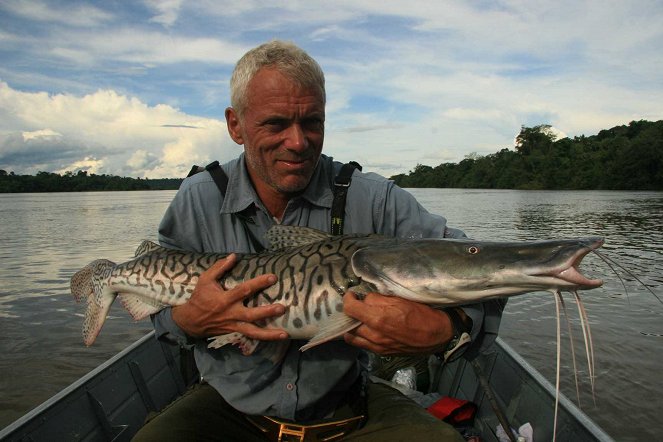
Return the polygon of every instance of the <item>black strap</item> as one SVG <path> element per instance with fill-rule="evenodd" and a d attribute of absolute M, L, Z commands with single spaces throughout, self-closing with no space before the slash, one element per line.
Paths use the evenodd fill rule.
<path fill-rule="evenodd" d="M 195 165 L 192 168 L 188 176 L 194 175 L 205 170 L 208 171 L 216 185 L 222 196 L 225 197 L 229 180 L 228 176 L 221 167 L 218 161 L 214 161 L 203 168 Z M 244 213 L 238 213 L 237 217 L 244 226 L 244 230 L 247 234 L 251 243 L 257 252 L 264 250 L 264 247 L 247 224 L 255 224 L 250 214 Z"/>
<path fill-rule="evenodd" d="M 333 184 L 333 192 L 334 194 L 331 211 L 331 231 L 332 235 L 343 235 L 345 212 L 346 198 L 352 175 L 355 169 L 362 171 L 362 166 L 354 160 L 343 165 L 339 173 L 335 178 Z M 189 177 L 205 170 L 209 172 L 213 179 L 221 194 L 225 197 L 229 178 L 220 166 L 219 161 L 214 161 L 203 168 L 198 166 L 194 165 L 187 176 Z M 259 244 L 250 230 L 246 229 L 255 245 Z M 246 224 L 245 216 L 240 216 L 242 223 Z"/>
<path fill-rule="evenodd" d="M 224 197 L 227 189 L 229 178 L 220 166 L 218 161 L 214 161 L 206 166 L 205 169 L 209 172 L 213 179 L 215 183 Z"/>
<path fill-rule="evenodd" d="M 186 177 L 190 177 L 204 170 L 206 169 L 202 167 L 197 165 L 193 165 Z"/>
<path fill-rule="evenodd" d="M 344 228 L 345 209 L 347 193 L 350 185 L 352 175 L 355 169 L 362 170 L 362 167 L 356 162 L 352 161 L 343 165 L 339 173 L 334 179 L 333 188 L 334 196 L 331 211 L 331 235 L 342 235 Z"/>
<path fill-rule="evenodd" d="M 226 192 L 229 179 L 221 167 L 218 161 L 215 161 L 204 167 L 193 165 L 187 176 L 190 177 L 200 172 L 207 170 L 210 174 L 219 190 L 224 198 Z"/>

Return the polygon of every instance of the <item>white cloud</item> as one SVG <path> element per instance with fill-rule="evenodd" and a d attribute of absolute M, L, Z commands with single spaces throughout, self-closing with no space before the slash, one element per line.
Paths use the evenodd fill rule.
<path fill-rule="evenodd" d="M 133 170 L 147 170 L 153 167 L 153 164 L 159 160 L 153 153 L 142 149 L 138 149 L 140 150 L 135 151 L 126 162 L 126 165 Z"/>
<path fill-rule="evenodd" d="M 172 26 L 177 20 L 180 9 L 182 5 L 182 0 L 146 0 L 146 4 L 158 13 L 149 21 L 161 24 L 167 27 Z"/>
<path fill-rule="evenodd" d="M 58 138 L 63 136 L 59 133 L 47 128 L 47 129 L 38 130 L 34 131 L 28 131 L 22 132 L 22 136 L 24 141 L 28 141 L 33 139 L 46 138 Z"/>
<path fill-rule="evenodd" d="M 175 108 L 165 105 L 149 106 L 134 97 L 123 96 L 112 90 L 102 90 L 83 96 L 64 94 L 28 93 L 15 90 L 5 83 L 0 83 L 0 115 L 13 115 L 11 121 L 3 118 L 0 126 L 0 167 L 20 173 L 33 173 L 35 168 L 48 171 L 85 169 L 97 173 L 155 177 L 183 177 L 193 163 L 202 163 L 215 159 L 226 160 L 236 156 L 239 151 L 229 138 L 223 121 L 187 115 Z M 16 169 L 20 164 L 24 160 L 23 170 Z M 21 131 L 18 137 L 14 135 L 17 128 Z"/>
<path fill-rule="evenodd" d="M 108 21 L 114 18 L 112 14 L 104 10 L 91 5 L 83 4 L 77 5 L 65 3 L 60 3 L 56 6 L 43 1 L 35 0 L 26 1 L 16 0 L 6 0 L 2 2 L 1 7 L 8 10 L 12 13 L 28 19 L 40 22 L 51 22 L 79 27 L 92 27 Z"/>
<path fill-rule="evenodd" d="M 145 0 L 141 3 L 96 4 L 90 16 L 94 29 L 83 25 L 80 3 L 32 2 L 0 2 L 0 55 L 0 76 L 13 87 L 0 83 L 0 129 L 5 137 L 2 146 L 18 160 L 20 133 L 49 129 L 62 135 L 58 140 L 62 163 L 71 164 L 86 157 L 102 160 L 104 169 L 171 176 L 200 157 L 220 159 L 240 151 L 229 141 L 221 118 L 228 101 L 228 79 L 234 62 L 250 47 L 275 37 L 296 41 L 314 56 L 325 70 L 328 90 L 326 151 L 342 160 L 359 159 L 387 175 L 411 169 L 418 162 L 459 161 L 472 151 L 483 155 L 509 146 L 522 125 L 551 124 L 570 136 L 589 134 L 636 119 L 662 119 L 663 91 L 660 74 L 663 63 L 663 19 L 658 2 L 597 2 L 508 0 L 503 2 L 390 2 L 366 0 L 339 0 L 333 8 L 302 0 L 277 4 L 248 0 L 230 7 L 217 1 Z M 35 137 L 24 152 L 47 152 L 42 138 Z M 73 16 L 68 23 L 58 9 Z"/>
<path fill-rule="evenodd" d="M 166 34 L 154 31 L 130 28 L 116 28 L 105 32 L 97 30 L 91 32 L 79 30 L 69 30 L 59 33 L 52 44 L 48 42 L 44 52 L 47 57 L 54 57 L 86 65 L 101 63 L 105 66 L 109 62 L 135 63 L 150 67 L 188 62 L 200 62 L 218 64 L 233 64 L 249 48 L 211 37 L 189 37 Z"/>
<path fill-rule="evenodd" d="M 105 161 L 102 159 L 98 159 L 91 157 L 86 157 L 81 160 L 77 160 L 70 164 L 66 167 L 59 170 L 55 170 L 54 173 L 63 174 L 67 172 L 81 171 L 86 171 L 91 174 L 103 174 L 105 169 L 104 165 Z"/>

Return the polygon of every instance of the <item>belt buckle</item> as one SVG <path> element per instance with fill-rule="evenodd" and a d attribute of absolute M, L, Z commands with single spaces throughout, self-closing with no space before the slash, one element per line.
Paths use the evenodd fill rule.
<path fill-rule="evenodd" d="M 280 424 L 278 437 L 276 442 L 288 442 L 293 441 L 302 442 L 305 440 L 306 430 L 305 426 L 300 425 L 296 424 L 282 423 L 276 422 Z"/>
<path fill-rule="evenodd" d="M 365 417 L 360 415 L 350 418 L 336 421 L 307 425 L 285 422 L 275 418 L 266 416 L 260 416 L 264 424 L 262 425 L 247 416 L 249 420 L 267 435 L 270 433 L 276 442 L 303 442 L 307 441 L 328 442 L 340 440 L 344 436 L 358 428 Z M 272 428 L 271 432 L 268 427 Z"/>

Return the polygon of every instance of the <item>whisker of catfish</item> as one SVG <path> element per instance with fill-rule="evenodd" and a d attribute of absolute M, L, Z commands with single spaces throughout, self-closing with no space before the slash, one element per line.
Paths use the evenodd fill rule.
<path fill-rule="evenodd" d="M 561 336 L 560 313 L 560 301 L 562 296 L 560 291 L 558 290 L 554 292 L 555 296 L 556 316 L 557 321 L 556 334 L 557 353 L 556 358 L 556 376 L 555 407 L 554 411 L 553 434 L 553 441 L 556 440 L 556 435 L 559 403 L 560 387 L 560 376 L 561 354 Z"/>
<path fill-rule="evenodd" d="M 577 365 L 576 361 L 575 348 L 570 320 L 563 297 L 560 292 L 559 296 L 559 300 L 562 307 L 562 311 L 566 322 L 569 340 L 570 344 L 570 348 L 572 359 L 573 371 L 575 383 L 578 406 L 580 406 L 580 391 Z"/>
<path fill-rule="evenodd" d="M 585 344 L 586 358 L 587 356 L 588 371 L 594 404 L 596 405 L 595 390 L 595 364 L 593 344 L 589 320 L 585 307 L 577 291 L 573 291 L 573 292 L 578 310 Z"/>
<path fill-rule="evenodd" d="M 603 253 L 596 250 L 591 251 L 596 255 L 613 271 L 620 281 L 624 289 L 628 300 L 628 290 L 626 286 L 625 282 L 617 270 L 617 268 L 621 270 L 639 283 L 661 303 L 663 304 L 663 300 L 648 286 L 637 276 L 630 270 L 623 265 L 619 263 L 615 260 L 607 256 Z"/>

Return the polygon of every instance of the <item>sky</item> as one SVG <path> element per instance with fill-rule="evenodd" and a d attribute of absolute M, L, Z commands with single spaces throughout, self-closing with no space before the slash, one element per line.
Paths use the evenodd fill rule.
<path fill-rule="evenodd" d="M 511 148 L 522 126 L 552 125 L 560 136 L 590 136 L 604 129 L 642 119 L 653 121 L 663 119 L 663 1 L 538 1 L 518 0 L 440 1 L 340 0 L 336 1 L 108 0 L 102 1 L 0 0 L 0 169 L 18 174 L 75 171 L 145 178 L 184 177 L 192 165 L 233 159 L 243 150 L 227 134 L 223 111 L 229 104 L 228 82 L 235 63 L 247 50 L 272 39 L 291 40 L 312 55 L 325 71 L 327 94 L 325 153 L 341 161 L 358 160 L 366 170 L 389 176 L 410 171 L 419 163 L 432 166 Z"/>

